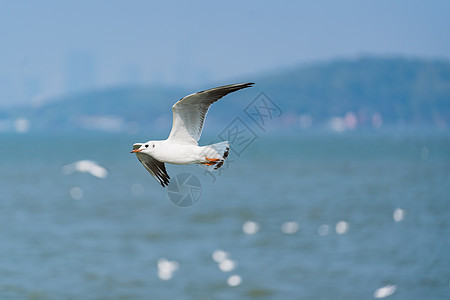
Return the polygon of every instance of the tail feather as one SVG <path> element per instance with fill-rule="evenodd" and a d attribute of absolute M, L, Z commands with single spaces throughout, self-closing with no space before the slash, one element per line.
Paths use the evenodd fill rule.
<path fill-rule="evenodd" d="M 218 159 L 217 163 L 214 164 L 214 170 L 216 170 L 223 166 L 223 165 L 229 154 L 229 145 L 227 141 L 223 141 L 225 142 L 222 142 L 206 146 L 204 146 L 205 150 L 204 153 L 205 157 L 207 157 L 211 159 Z"/>
<path fill-rule="evenodd" d="M 218 169 L 223 165 L 229 154 L 229 147 L 228 145 L 222 156 L 222 159 L 218 162 L 214 168 L 214 170 L 217 170 Z"/>

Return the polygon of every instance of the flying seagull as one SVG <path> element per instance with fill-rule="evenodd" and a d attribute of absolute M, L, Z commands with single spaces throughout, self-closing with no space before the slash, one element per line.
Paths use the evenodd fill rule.
<path fill-rule="evenodd" d="M 165 167 L 165 163 L 185 165 L 192 164 L 202 164 L 208 166 L 214 166 L 214 170 L 220 168 L 223 164 L 229 153 L 229 145 L 227 141 L 205 146 L 199 146 L 198 141 L 201 135 L 202 130 L 205 117 L 211 104 L 217 101 L 226 95 L 244 88 L 250 87 L 255 83 L 239 83 L 218 87 L 203 91 L 191 94 L 182 98 L 172 106 L 173 118 L 172 129 L 169 136 L 166 140 L 150 141 L 143 143 L 134 143 L 133 150 L 129 153 L 135 153 L 137 157 L 151 175 L 164 187 L 168 185 L 170 177 L 167 172 Z"/>

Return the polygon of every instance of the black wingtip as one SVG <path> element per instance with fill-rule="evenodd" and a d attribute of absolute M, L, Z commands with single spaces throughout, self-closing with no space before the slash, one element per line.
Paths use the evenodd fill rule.
<path fill-rule="evenodd" d="M 251 82 L 247 83 L 244 83 L 240 88 L 240 89 L 252 87 L 255 83 Z"/>
<path fill-rule="evenodd" d="M 231 88 L 235 91 L 246 88 L 251 87 L 256 83 L 250 82 L 247 83 L 241 83 L 230 85 L 230 89 Z"/>
<path fill-rule="evenodd" d="M 162 186 L 164 188 L 170 184 L 168 183 L 170 183 L 168 179 L 167 179 L 163 181 L 160 181 L 160 183 Z"/>
<path fill-rule="evenodd" d="M 164 188 L 169 185 L 170 181 L 170 177 L 167 173 L 167 176 L 160 179 L 159 178 L 159 182 Z"/>

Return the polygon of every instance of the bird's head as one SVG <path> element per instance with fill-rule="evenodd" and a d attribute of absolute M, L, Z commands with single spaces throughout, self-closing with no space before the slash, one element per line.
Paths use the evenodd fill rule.
<path fill-rule="evenodd" d="M 150 141 L 143 144 L 134 144 L 133 146 L 133 150 L 129 153 L 136 153 L 140 152 L 144 153 L 149 154 L 151 155 L 154 151 L 156 147 L 156 142 L 154 141 Z"/>

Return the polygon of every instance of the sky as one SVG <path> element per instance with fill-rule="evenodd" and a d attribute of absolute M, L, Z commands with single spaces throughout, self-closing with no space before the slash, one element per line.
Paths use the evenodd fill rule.
<path fill-rule="evenodd" d="M 450 60 L 450 0 L 422 1 L 415 0 L 347 1 L 194 1 L 85 1 L 53 1 L 41 0 L 37 1 L 1 1 L 0 6 L 0 108 L 22 105 L 34 105 L 62 95 L 90 90 L 129 85 L 157 85 L 208 88 L 211 83 L 227 84 L 238 78 L 251 77 L 316 62 L 327 61 L 338 58 L 353 58 L 370 55 L 407 57 Z"/>

